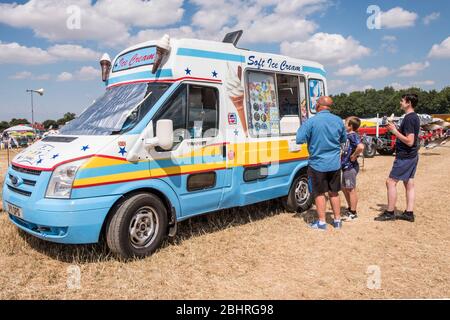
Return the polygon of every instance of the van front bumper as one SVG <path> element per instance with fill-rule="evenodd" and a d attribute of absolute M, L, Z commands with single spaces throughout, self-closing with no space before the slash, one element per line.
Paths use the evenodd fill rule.
<path fill-rule="evenodd" d="M 110 209 L 113 205 L 120 197 L 120 195 L 115 195 L 91 198 L 77 199 L 48 199 L 44 198 L 34 202 L 27 197 L 11 191 L 5 184 L 3 190 L 3 207 L 6 211 L 6 202 L 21 208 L 22 214 L 21 218 L 9 214 L 9 220 L 18 227 L 28 233 L 41 239 L 57 243 L 78 244 L 94 243 L 98 242 L 103 224 Z"/>

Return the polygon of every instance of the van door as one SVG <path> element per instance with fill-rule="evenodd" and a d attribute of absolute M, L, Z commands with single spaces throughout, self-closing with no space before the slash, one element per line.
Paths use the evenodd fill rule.
<path fill-rule="evenodd" d="M 174 147 L 167 152 L 157 147 L 151 151 L 151 157 L 156 160 L 151 162 L 150 167 L 152 177 L 159 177 L 167 182 L 179 196 L 181 204 L 181 216 L 189 216 L 218 209 L 222 194 L 225 177 L 225 153 L 219 132 L 220 110 L 220 86 L 211 84 L 183 83 L 161 109 L 154 119 L 154 123 L 160 119 L 172 119 L 174 126 Z"/>

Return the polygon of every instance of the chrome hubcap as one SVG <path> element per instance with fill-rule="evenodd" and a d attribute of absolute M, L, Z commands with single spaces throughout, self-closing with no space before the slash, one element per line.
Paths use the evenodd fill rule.
<path fill-rule="evenodd" d="M 298 181 L 298 182 L 295 189 L 295 196 L 297 204 L 302 205 L 308 200 L 309 196 L 309 190 L 307 181 L 306 181 L 303 179 L 302 179 Z"/>
<path fill-rule="evenodd" d="M 133 246 L 137 248 L 141 248 L 149 246 L 153 241 L 156 237 L 159 223 L 158 217 L 155 210 L 150 207 L 142 207 L 136 213 L 131 220 L 129 227 L 129 232 L 130 240 Z"/>

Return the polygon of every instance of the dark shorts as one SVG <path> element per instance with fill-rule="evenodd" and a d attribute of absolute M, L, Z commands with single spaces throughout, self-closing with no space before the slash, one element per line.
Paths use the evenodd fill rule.
<path fill-rule="evenodd" d="M 419 157 L 417 155 L 415 158 L 407 159 L 402 159 L 396 158 L 393 164 L 393 166 L 389 176 L 389 178 L 402 181 L 407 181 L 414 178 L 417 167 Z"/>
<path fill-rule="evenodd" d="M 356 169 L 354 168 L 351 169 L 342 171 L 342 187 L 348 189 L 352 189 L 356 188 L 356 178 L 358 173 Z"/>
<path fill-rule="evenodd" d="M 318 195 L 323 194 L 329 192 L 333 192 L 338 193 L 341 189 L 341 169 L 335 171 L 327 172 L 320 172 L 315 170 L 311 167 L 308 167 L 308 178 L 310 193 L 315 197 Z"/>

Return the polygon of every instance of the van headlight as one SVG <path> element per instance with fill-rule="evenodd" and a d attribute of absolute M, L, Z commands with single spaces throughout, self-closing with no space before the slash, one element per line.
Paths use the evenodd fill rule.
<path fill-rule="evenodd" d="M 76 161 L 63 164 L 57 167 L 53 172 L 47 188 L 46 195 L 47 198 L 58 198 L 69 199 L 71 195 L 72 187 L 78 169 L 88 160 L 86 159 Z"/>

